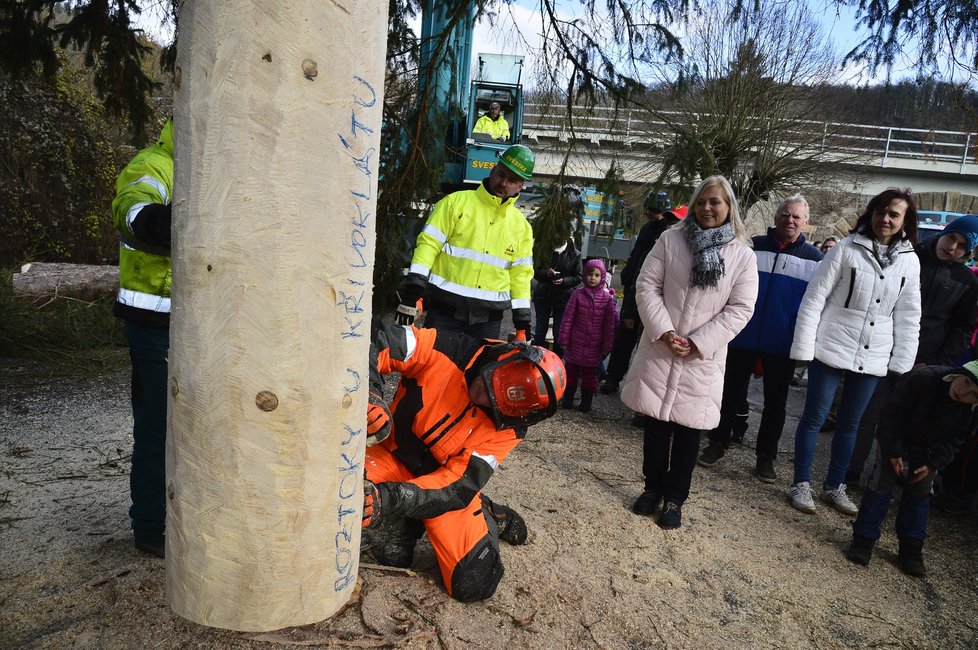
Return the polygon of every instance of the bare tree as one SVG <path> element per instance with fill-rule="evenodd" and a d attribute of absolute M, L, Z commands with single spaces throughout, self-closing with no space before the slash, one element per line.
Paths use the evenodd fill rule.
<path fill-rule="evenodd" d="M 758 2 L 755 8 L 741 11 L 736 21 L 729 18 L 737 3 L 733 1 L 704 8 L 699 18 L 688 25 L 682 61 L 663 69 L 661 81 L 670 84 L 675 95 L 664 105 L 647 105 L 651 131 L 663 129 L 666 141 L 656 185 L 676 184 L 688 188 L 707 175 L 722 174 L 730 180 L 744 209 L 780 190 L 822 184 L 840 158 L 836 155 L 827 162 L 822 145 L 837 127 L 830 122 L 832 111 L 820 98 L 820 88 L 833 79 L 839 60 L 804 4 L 778 1 Z"/>

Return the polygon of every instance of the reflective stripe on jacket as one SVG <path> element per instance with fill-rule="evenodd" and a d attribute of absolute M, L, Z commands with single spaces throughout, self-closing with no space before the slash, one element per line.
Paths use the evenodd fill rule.
<path fill-rule="evenodd" d="M 143 207 L 150 204 L 168 204 L 172 201 L 173 178 L 173 156 L 172 121 L 168 120 L 156 143 L 141 150 L 121 172 L 116 182 L 116 195 L 112 204 L 114 224 L 120 238 L 120 289 L 117 300 L 117 314 L 125 318 L 134 309 L 157 314 L 161 318 L 170 311 L 171 272 L 170 257 L 155 247 L 139 240 L 133 232 L 132 222 Z"/>
<path fill-rule="evenodd" d="M 515 207 L 515 197 L 504 200 L 489 193 L 481 183 L 476 189 L 454 192 L 438 202 L 418 238 L 409 273 L 427 279 L 429 297 L 438 302 L 448 303 L 467 315 L 470 322 L 484 321 L 486 315 L 512 308 L 514 321 L 530 321 L 530 286 L 533 273 L 533 240 L 531 227 L 521 211 Z"/>

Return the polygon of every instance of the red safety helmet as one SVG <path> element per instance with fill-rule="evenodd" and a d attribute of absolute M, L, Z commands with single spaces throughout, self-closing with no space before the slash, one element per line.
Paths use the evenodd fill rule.
<path fill-rule="evenodd" d="M 546 419 L 556 413 L 558 402 L 564 394 L 567 382 L 565 368 L 561 359 L 551 351 L 524 343 L 501 343 L 487 350 L 493 360 L 487 363 L 480 369 L 479 374 L 484 380 L 488 392 L 493 419 L 498 428 L 526 427 Z"/>

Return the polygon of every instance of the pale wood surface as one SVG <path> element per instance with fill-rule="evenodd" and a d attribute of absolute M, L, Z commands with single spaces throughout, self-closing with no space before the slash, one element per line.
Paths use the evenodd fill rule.
<path fill-rule="evenodd" d="M 360 530 L 374 219 L 387 19 L 387 2 L 230 1 L 186 3 L 182 7 L 175 105 L 174 273 L 170 358 L 171 389 L 167 453 L 167 600 L 178 614 L 200 623 L 234 630 L 263 631 L 311 623 L 329 617 L 347 602 L 356 579 Z"/>
<path fill-rule="evenodd" d="M 12 274 L 12 285 L 14 294 L 22 296 L 54 296 L 75 298 L 87 301 L 92 301 L 103 296 L 115 293 L 119 286 L 119 270 L 117 266 L 90 265 L 63 263 L 35 263 L 23 264 L 21 272 Z"/>

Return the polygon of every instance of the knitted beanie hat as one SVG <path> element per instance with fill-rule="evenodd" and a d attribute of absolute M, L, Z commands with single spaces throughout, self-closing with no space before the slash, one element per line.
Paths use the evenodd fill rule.
<path fill-rule="evenodd" d="M 959 233 L 966 237 L 969 254 L 978 246 L 978 215 L 964 215 L 958 217 L 945 227 L 941 234 L 954 233 Z"/>

